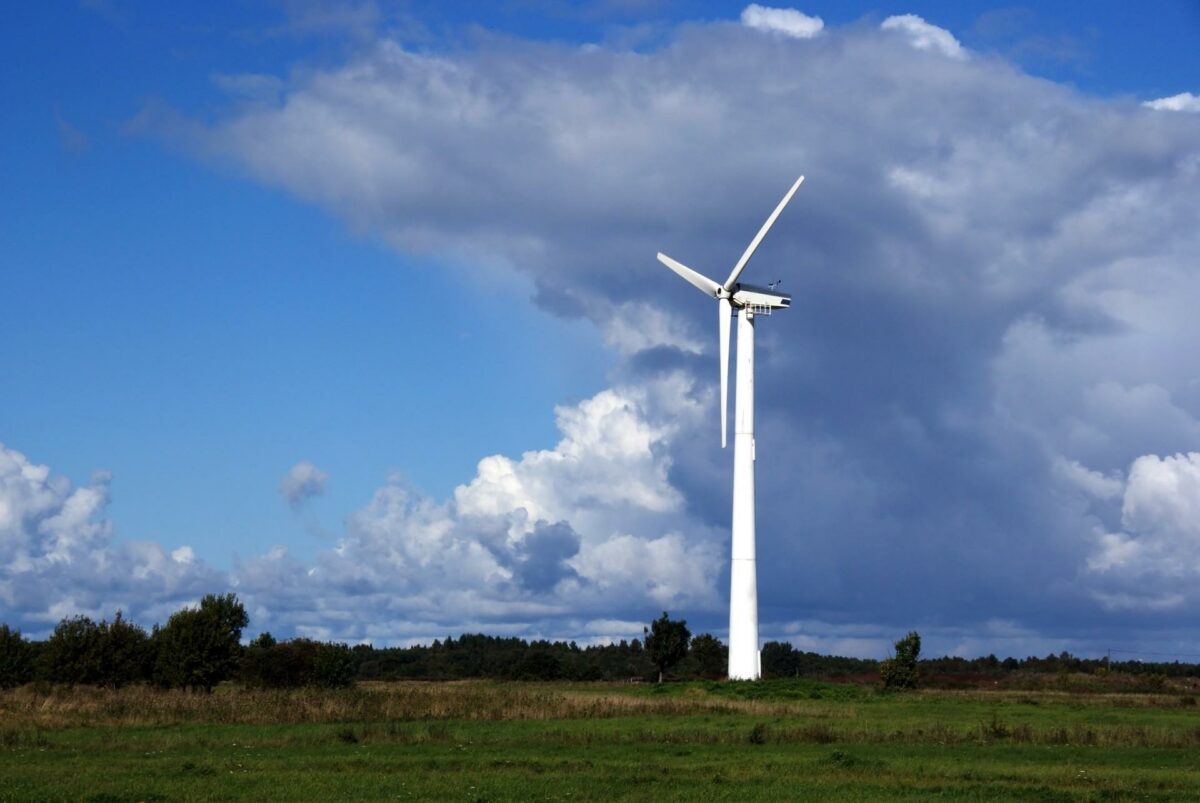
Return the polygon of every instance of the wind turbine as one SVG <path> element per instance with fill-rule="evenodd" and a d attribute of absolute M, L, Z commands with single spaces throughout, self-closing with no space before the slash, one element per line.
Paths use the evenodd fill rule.
<path fill-rule="evenodd" d="M 775 285 L 765 288 L 740 283 L 738 279 L 757 248 L 805 178 L 800 176 L 765 222 L 738 261 L 724 284 L 718 283 L 660 252 L 657 259 L 691 284 L 718 302 L 718 326 L 720 350 L 721 435 L 722 448 L 726 447 L 730 319 L 734 309 L 738 317 L 735 411 L 729 652 L 728 675 L 730 679 L 756 680 L 761 674 L 758 627 L 754 473 L 755 448 L 754 429 L 754 320 L 757 315 L 768 315 L 774 310 L 790 307 L 790 295 L 775 291 Z"/>

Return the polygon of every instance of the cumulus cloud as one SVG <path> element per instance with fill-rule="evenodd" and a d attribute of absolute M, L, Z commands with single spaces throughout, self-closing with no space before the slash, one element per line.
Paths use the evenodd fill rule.
<path fill-rule="evenodd" d="M 552 449 L 529 452 L 516 459 L 496 455 L 481 460 L 475 477 L 444 501 L 433 500 L 395 478 L 376 491 L 370 503 L 350 517 L 337 547 L 319 553 L 312 567 L 303 565 L 282 548 L 240 562 L 234 572 L 235 587 L 251 601 L 257 621 L 274 630 L 391 642 L 418 635 L 435 636 L 449 628 L 477 627 L 494 631 L 597 637 L 607 634 L 585 632 L 583 620 L 624 613 L 634 618 L 661 605 L 713 612 L 720 608 L 716 584 L 722 567 L 721 532 L 691 518 L 681 496 L 669 481 L 671 442 L 704 406 L 699 400 L 666 410 L 662 399 L 694 393 L 689 379 L 677 374 L 658 379 L 647 388 L 616 388 L 557 411 L 562 440 Z"/>
<path fill-rule="evenodd" d="M 1151 109 L 1160 110 L 1192 112 L 1200 112 L 1200 96 L 1187 92 L 1175 95 L 1144 102 L 1143 105 Z"/>
<path fill-rule="evenodd" d="M 573 407 L 560 407 L 557 411 L 558 425 L 565 438 L 553 449 L 527 453 L 518 461 L 499 455 L 482 459 L 475 480 L 454 492 L 458 508 L 468 515 L 493 515 L 521 509 L 532 519 L 558 519 L 584 502 L 595 508 L 623 508 L 669 514 L 683 508 L 683 499 L 668 481 L 669 460 L 654 459 L 653 448 L 677 427 L 671 424 L 654 425 L 640 413 L 638 398 L 627 391 L 607 390 Z M 687 387 L 678 387 L 681 393 L 687 393 Z"/>
<path fill-rule="evenodd" d="M 1184 563 L 1192 570 L 1200 569 L 1200 515 L 1200 453 L 1191 452 L 1162 458 L 1152 455 L 1140 457 L 1132 465 L 1124 501 L 1123 516 L 1126 526 L 1136 531 L 1157 533 L 1167 541 L 1186 544 L 1193 557 Z"/>
<path fill-rule="evenodd" d="M 805 39 L 814 37 L 822 31 L 824 24 L 820 18 L 807 15 L 795 9 L 765 7 L 758 4 L 750 4 L 744 8 L 741 14 L 741 23 L 755 29 L 780 33 L 791 37 Z"/>
<path fill-rule="evenodd" d="M 785 278 L 793 308 L 758 323 L 760 596 L 765 624 L 798 621 L 904 629 L 937 620 L 967 630 L 1002 621 L 1032 640 L 1112 631 L 1125 644 L 1200 625 L 1200 610 L 1181 586 L 1114 619 L 1109 608 L 1139 599 L 1132 566 L 1165 566 L 1136 558 L 1166 525 L 1144 512 L 1122 516 L 1138 458 L 1200 452 L 1200 387 L 1189 359 L 1199 339 L 1196 198 L 1200 189 L 1200 117 L 1146 112 L 1027 76 L 997 59 L 971 59 L 950 34 L 910 15 L 873 27 L 824 28 L 817 47 L 771 47 L 742 25 L 683 25 L 660 47 L 634 51 L 494 39 L 447 54 L 376 40 L 340 66 L 294 72 L 273 104 L 232 107 L 211 125 L 192 124 L 188 141 L 206 157 L 227 160 L 258 180 L 290 191 L 402 250 L 529 275 L 544 310 L 591 319 L 622 354 L 611 390 L 558 413 L 564 440 L 553 449 L 486 459 L 450 500 L 436 502 L 391 482 L 350 523 L 339 547 L 304 567 L 283 551 L 246 561 L 236 575 L 283 622 L 285 610 L 305 627 L 396 637 L 445 629 L 449 617 L 513 628 L 638 620 L 633 603 L 608 613 L 612 600 L 671 601 L 712 611 L 726 548 L 729 458 L 715 446 L 714 368 L 706 357 L 712 307 L 653 260 L 660 249 L 713 276 L 727 271 L 796 173 L 809 178 L 748 268 L 748 281 Z M 543 563 L 531 563 L 526 538 L 562 523 Z M 662 316 L 627 315 L 650 303 Z"/>
<path fill-rule="evenodd" d="M 323 493 L 329 477 L 327 473 L 320 470 L 309 461 L 300 461 L 290 468 L 280 481 L 279 490 L 290 506 L 295 509 L 308 500 Z"/>
<path fill-rule="evenodd" d="M 143 542 L 114 543 L 112 523 L 105 516 L 110 497 L 109 475 L 99 471 L 86 486 L 75 487 L 65 478 L 52 475 L 48 467 L 31 462 L 24 454 L 0 444 L 0 606 L 6 623 L 36 636 L 46 633 L 61 617 L 78 614 L 110 618 L 118 608 L 135 620 L 156 621 L 183 604 L 197 599 L 204 593 L 224 584 L 222 575 L 196 560 L 188 546 L 181 546 L 170 553 L 159 544 Z"/>
<path fill-rule="evenodd" d="M 913 46 L 922 50 L 934 51 L 953 59 L 966 59 L 967 53 L 957 40 L 949 31 L 927 22 L 919 16 L 912 14 L 889 16 L 881 23 L 880 28 L 885 31 L 898 31 L 906 35 Z"/>
<path fill-rule="evenodd" d="M 1120 609 L 1177 609 L 1194 596 L 1193 590 L 1200 575 L 1200 453 L 1193 452 L 1164 457 L 1144 454 L 1131 464 L 1123 495 L 1120 532 L 1098 532 L 1095 551 L 1088 562 L 1089 570 L 1103 577 L 1106 583 L 1096 590 L 1097 597 L 1108 607 Z"/>

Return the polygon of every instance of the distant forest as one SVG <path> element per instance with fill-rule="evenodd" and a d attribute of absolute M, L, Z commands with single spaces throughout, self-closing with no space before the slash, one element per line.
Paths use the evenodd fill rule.
<path fill-rule="evenodd" d="M 48 640 L 31 641 L 7 625 L 0 625 L 0 688 L 35 683 L 88 684 L 114 687 L 143 682 L 161 687 L 209 690 L 228 680 L 252 687 L 345 687 L 361 680 L 451 680 L 481 678 L 510 680 L 651 681 L 658 678 L 661 661 L 656 662 L 652 642 L 638 638 L 605 645 L 581 646 L 575 643 L 468 634 L 411 647 L 354 646 L 301 638 L 278 641 L 265 632 L 246 645 L 241 643 L 242 632 L 250 620 L 234 594 L 206 596 L 197 607 L 184 608 L 148 632 L 119 614 L 98 623 L 82 615 L 61 620 Z M 941 685 L 958 681 L 970 686 L 1022 674 L 1122 674 L 1151 680 L 1200 676 L 1200 666 L 1188 662 L 1154 663 L 1080 658 L 1065 653 L 1018 659 L 942 657 L 918 661 L 919 675 Z M 767 642 L 761 652 L 764 678 L 804 677 L 874 683 L 879 677 L 881 661 L 819 654 L 797 650 L 789 643 Z M 690 635 L 679 621 L 685 646 L 671 661 L 665 675 L 668 679 L 723 679 L 727 660 L 726 646 L 710 634 Z"/>

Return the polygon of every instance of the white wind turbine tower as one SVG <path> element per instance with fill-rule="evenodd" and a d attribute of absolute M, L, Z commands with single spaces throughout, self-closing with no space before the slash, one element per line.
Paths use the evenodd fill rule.
<path fill-rule="evenodd" d="M 722 448 L 726 445 L 728 390 L 729 335 L 731 314 L 736 308 L 738 317 L 732 522 L 732 544 L 728 675 L 730 679 L 756 680 L 761 676 L 758 627 L 754 475 L 755 446 L 754 429 L 754 318 L 790 306 L 790 295 L 765 288 L 738 283 L 739 276 L 763 239 L 805 178 L 800 176 L 765 222 L 734 267 L 724 284 L 719 284 L 660 252 L 656 258 L 681 277 L 718 302 L 720 357 L 721 427 Z"/>

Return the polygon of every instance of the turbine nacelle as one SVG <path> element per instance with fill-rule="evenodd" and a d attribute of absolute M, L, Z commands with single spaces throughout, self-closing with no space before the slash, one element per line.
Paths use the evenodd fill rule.
<path fill-rule="evenodd" d="M 790 294 L 779 292 L 773 288 L 766 288 L 740 283 L 734 286 L 730 299 L 732 306 L 736 308 L 747 307 L 754 309 L 762 308 L 775 309 L 785 309 L 789 307 L 791 299 Z"/>

